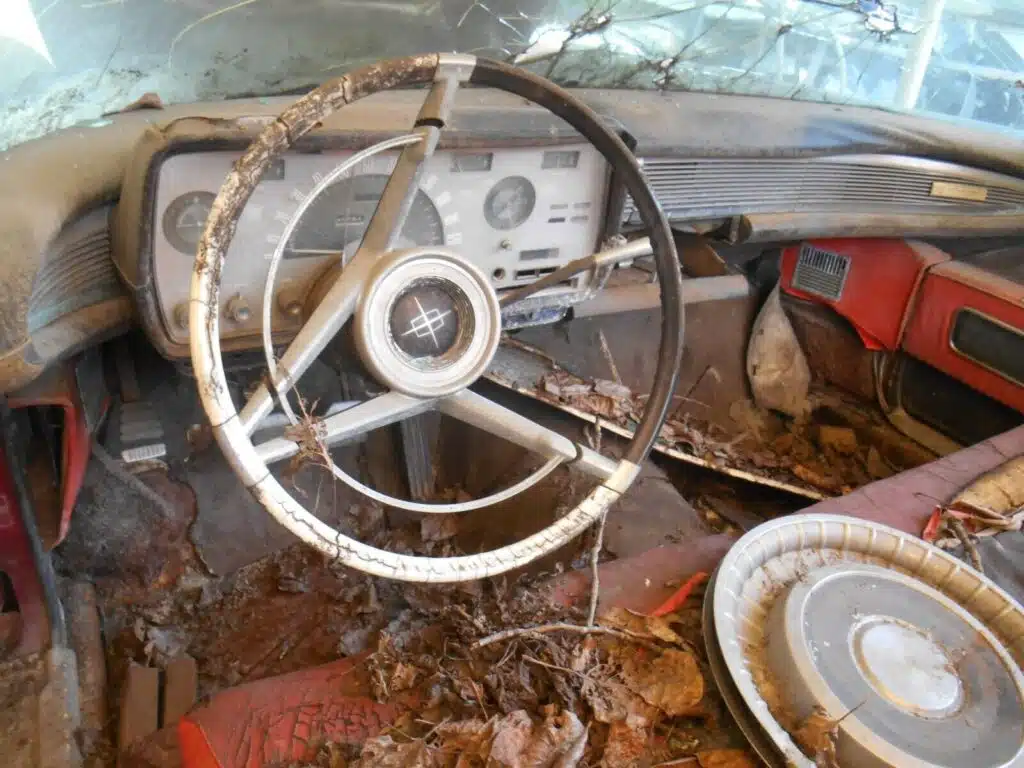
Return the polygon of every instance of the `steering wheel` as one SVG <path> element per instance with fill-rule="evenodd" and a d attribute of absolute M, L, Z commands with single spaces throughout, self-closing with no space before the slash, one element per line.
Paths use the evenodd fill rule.
<path fill-rule="evenodd" d="M 683 336 L 682 277 L 669 225 L 631 152 L 589 107 L 550 81 L 501 63 L 459 54 L 432 54 L 383 61 L 326 83 L 294 103 L 262 131 L 232 168 L 214 202 L 196 256 L 190 292 L 190 348 L 201 401 L 221 450 L 244 485 L 281 525 L 328 556 L 368 574 L 414 582 L 455 582 L 493 576 L 519 567 L 561 547 L 600 518 L 635 479 L 661 428 L 676 384 Z M 603 155 L 627 188 L 648 231 L 662 296 L 661 334 L 655 379 L 640 423 L 621 461 L 615 462 L 468 389 L 488 368 L 500 341 L 502 306 L 552 282 L 546 278 L 500 299 L 487 278 L 471 260 L 447 247 L 395 248 L 416 192 L 424 163 L 435 151 L 460 85 L 490 86 L 536 102 L 567 122 Z M 351 318 L 360 362 L 389 391 L 308 425 L 318 445 L 329 445 L 433 409 L 538 452 L 547 461 L 532 476 L 497 494 L 460 505 L 416 503 L 388 497 L 363 485 L 331 463 L 335 476 L 383 503 L 425 513 L 455 513 L 493 504 L 525 489 L 562 464 L 576 467 L 601 481 L 577 507 L 545 529 L 511 545 L 475 555 L 435 558 L 390 553 L 347 537 L 313 515 L 269 472 L 268 465 L 299 453 L 304 439 L 281 437 L 254 444 L 251 434 L 276 403 L 296 422 L 285 395 Z M 270 374 L 238 412 L 230 394 L 220 348 L 219 315 L 222 266 L 244 207 L 271 160 L 341 107 L 382 89 L 431 84 L 411 132 L 359 153 L 321 182 L 324 187 L 366 154 L 403 147 L 358 249 L 330 279 L 328 287 L 279 360 L 273 361 L 265 312 L 264 337 Z M 580 262 L 607 264 L 640 251 L 628 246 Z M 279 247 L 268 281 L 269 291 L 280 254 Z M 458 249 L 471 255 L 471 243 Z"/>

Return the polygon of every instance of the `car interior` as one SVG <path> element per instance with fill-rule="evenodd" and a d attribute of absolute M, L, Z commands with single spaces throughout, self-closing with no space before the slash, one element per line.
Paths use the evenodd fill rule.
<path fill-rule="evenodd" d="M 576 4 L 355 2 L 298 11 L 182 0 L 137 22 L 122 2 L 14 8 L 0 51 L 11 65 L 0 150 L 0 746 L 15 766 L 253 767 L 287 766 L 1024 765 L 1024 568 L 1024 153 L 1021 74 L 1024 16 L 1011 2 L 766 2 Z M 95 34 L 84 14 L 117 12 L 122 37 L 159 27 L 159 66 L 116 49 L 94 81 L 96 62 L 63 70 L 57 32 Z M 342 17 L 347 57 L 336 66 L 301 46 Z M 250 31 L 265 24 L 268 57 L 307 56 L 271 86 Z M 203 67 L 204 45 L 213 63 L 178 96 L 161 68 Z M 779 650 L 802 631 L 814 653 Z M 858 576 L 837 571 L 854 551 Z M 821 650 L 822 682 L 808 682 Z"/>

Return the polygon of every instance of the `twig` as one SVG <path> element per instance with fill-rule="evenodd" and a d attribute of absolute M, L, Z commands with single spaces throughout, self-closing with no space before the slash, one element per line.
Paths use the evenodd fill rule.
<path fill-rule="evenodd" d="M 622 381 L 603 330 L 599 329 L 598 334 L 601 351 L 609 368 L 615 382 L 621 385 Z"/>
<path fill-rule="evenodd" d="M 711 365 L 707 365 L 682 397 L 686 400 L 689 400 L 695 391 L 703 381 L 708 374 L 712 374 L 715 379 L 721 384 L 721 377 L 717 370 Z"/>
<path fill-rule="evenodd" d="M 979 552 L 976 546 L 972 540 L 961 520 L 951 515 L 947 515 L 945 523 L 961 543 L 970 560 L 973 567 L 980 573 L 984 573 L 981 557 Z"/>
<path fill-rule="evenodd" d="M 702 401 L 689 397 L 681 395 L 673 395 L 672 401 L 683 401 L 698 405 L 704 408 L 711 409 L 710 405 Z M 635 399 L 650 399 L 650 393 L 634 394 Z"/>
<path fill-rule="evenodd" d="M 500 631 L 476 641 L 470 648 L 475 649 L 482 648 L 492 644 L 523 636 L 539 638 L 545 634 L 556 632 L 566 632 L 584 635 L 601 634 L 629 641 L 651 650 L 660 652 L 662 648 L 642 635 L 626 630 L 613 629 L 601 626 L 591 626 L 587 627 L 565 623 L 554 623 L 535 627 L 517 628 Z"/>
<path fill-rule="evenodd" d="M 616 688 L 620 685 L 610 681 L 592 677 L 583 672 L 565 667 L 545 662 L 528 655 L 523 654 L 523 661 L 553 670 L 562 672 L 581 677 L 583 680 L 610 688 Z"/>
<path fill-rule="evenodd" d="M 483 700 L 480 689 L 478 687 L 478 683 L 474 680 L 469 680 L 473 690 L 474 695 L 485 719 L 489 719 L 488 712 Z"/>
<path fill-rule="evenodd" d="M 599 575 L 599 558 L 603 543 L 603 537 L 608 511 L 607 507 L 601 514 L 598 524 L 594 543 L 592 548 L 590 561 L 592 578 L 587 627 L 594 627 L 596 623 L 596 616 L 598 607 L 600 586 Z"/>

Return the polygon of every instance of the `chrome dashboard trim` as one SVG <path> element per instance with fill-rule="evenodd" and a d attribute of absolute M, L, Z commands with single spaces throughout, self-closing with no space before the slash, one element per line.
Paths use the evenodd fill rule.
<path fill-rule="evenodd" d="M 954 216 L 1024 214 L 1024 179 L 938 160 L 898 155 L 854 154 L 801 158 L 645 157 L 641 164 L 669 218 L 678 221 L 740 215 L 823 212 L 894 215 L 927 213 Z M 936 187 L 972 188 L 972 196 L 955 197 L 935 194 Z M 624 224 L 637 223 L 633 201 L 627 200 L 623 214 Z"/>

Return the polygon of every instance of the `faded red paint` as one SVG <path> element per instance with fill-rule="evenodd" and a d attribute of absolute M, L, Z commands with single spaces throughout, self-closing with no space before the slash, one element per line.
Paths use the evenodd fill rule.
<path fill-rule="evenodd" d="M 313 760 L 320 746 L 326 742 L 357 745 L 377 735 L 406 709 L 401 703 L 379 704 L 372 699 L 366 680 L 360 673 L 365 664 L 365 657 L 350 657 L 330 664 L 237 687 L 218 694 L 205 706 L 192 712 L 178 722 L 178 735 L 183 768 L 253 768 Z"/>
<path fill-rule="evenodd" d="M 950 339 L 957 312 L 963 308 L 971 308 L 1024 332 L 1024 286 L 973 266 L 958 262 L 951 262 L 934 267 L 925 278 L 903 341 L 903 348 L 907 353 L 1016 410 L 1024 412 L 1024 388 L 964 357 L 953 348 Z"/>
<path fill-rule="evenodd" d="M 22 522 L 16 494 L 5 453 L 0 448 L 0 569 L 10 578 L 18 603 L 22 626 L 19 640 L 12 653 L 17 656 L 26 655 L 44 650 L 48 647 L 50 629 L 43 591 L 32 553 L 28 534 Z"/>
<path fill-rule="evenodd" d="M 73 509 L 83 482 L 90 454 L 91 438 L 86 423 L 85 412 L 80 399 L 76 379 L 71 366 L 64 366 L 54 370 L 53 374 L 42 378 L 26 389 L 11 395 L 8 402 L 12 409 L 41 406 L 53 406 L 62 408 L 64 415 L 61 452 L 61 514 L 56 540 L 46 543 L 52 547 L 63 541 L 69 530 Z"/>
<path fill-rule="evenodd" d="M 851 257 L 851 262 L 842 297 L 837 301 L 831 301 L 793 289 L 792 282 L 800 246 L 792 246 L 783 250 L 781 269 L 781 288 L 791 295 L 831 307 L 852 324 L 867 348 L 896 350 L 918 286 L 925 272 L 934 265 L 949 261 L 951 257 L 934 247 L 921 242 L 887 239 L 831 239 L 808 241 L 814 247 Z"/>

